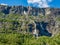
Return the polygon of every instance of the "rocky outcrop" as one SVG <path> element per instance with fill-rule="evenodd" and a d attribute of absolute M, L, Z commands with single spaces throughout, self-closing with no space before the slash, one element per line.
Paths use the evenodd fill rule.
<path fill-rule="evenodd" d="M 24 12 L 30 15 L 48 15 L 49 14 L 53 15 L 57 16 L 55 15 L 60 15 L 60 9 L 58 8 L 38 8 L 30 7 L 18 6 L 8 6 L 0 5 L 0 12 L 4 12 L 2 13 L 7 14 L 14 13 L 23 15 L 24 13 Z"/>

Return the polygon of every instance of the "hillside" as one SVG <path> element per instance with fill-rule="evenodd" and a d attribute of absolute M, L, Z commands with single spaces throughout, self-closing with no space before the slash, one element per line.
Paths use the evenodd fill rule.
<path fill-rule="evenodd" d="M 60 45 L 60 9 L 58 8 L 37 8 L 31 7 L 17 6 L 8 6 L 0 5 L 0 45 Z"/>

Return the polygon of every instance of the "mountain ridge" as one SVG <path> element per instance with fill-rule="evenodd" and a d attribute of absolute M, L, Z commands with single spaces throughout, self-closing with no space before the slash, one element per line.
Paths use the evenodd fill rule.
<path fill-rule="evenodd" d="M 24 11 L 28 14 L 29 11 L 29 15 L 46 15 L 51 14 L 52 15 L 53 14 L 54 15 L 59 15 L 60 14 L 59 11 L 60 13 L 60 8 L 38 8 L 27 6 L 12 6 L 0 5 L 0 12 L 3 12 L 4 14 L 8 14 L 12 13 L 19 14 L 23 15 L 24 13 Z M 50 13 L 52 12 L 52 14 Z M 57 14 L 55 14 L 55 13 L 56 13 Z"/>

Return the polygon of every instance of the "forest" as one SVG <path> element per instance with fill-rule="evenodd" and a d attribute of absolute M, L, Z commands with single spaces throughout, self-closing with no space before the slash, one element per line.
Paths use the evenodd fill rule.
<path fill-rule="evenodd" d="M 60 16 L 48 15 L 41 15 L 35 16 L 27 15 L 23 14 L 25 15 L 15 14 L 5 14 L 1 12 L 0 13 L 0 45 L 60 45 Z M 36 33 L 34 33 L 34 30 L 36 30 Z M 39 35 L 36 35 L 37 34 Z"/>

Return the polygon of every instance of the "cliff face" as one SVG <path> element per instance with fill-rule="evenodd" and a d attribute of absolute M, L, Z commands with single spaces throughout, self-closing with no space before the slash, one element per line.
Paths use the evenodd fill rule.
<path fill-rule="evenodd" d="M 18 6 L 6 6 L 0 5 L 0 12 L 2 12 L 6 14 L 14 13 L 23 15 L 23 14 L 27 13 L 25 14 L 34 15 L 49 15 L 47 14 L 56 15 L 60 15 L 60 9 L 58 8 L 38 8 L 30 7 Z"/>
<path fill-rule="evenodd" d="M 60 15 L 60 9 L 59 8 L 34 8 L 34 7 L 24 7 L 24 6 L 2 6 L 2 5 L 0 5 L 0 12 L 3 12 L 4 14 L 20 14 L 21 15 L 27 14 L 25 15 L 26 16 L 26 15 L 34 15 L 35 16 L 35 18 L 33 17 L 34 20 L 33 21 L 36 22 L 33 24 L 33 23 L 31 25 L 34 25 L 36 23 L 36 28 L 39 32 L 40 35 L 47 35 L 47 36 L 51 36 L 51 34 L 53 34 L 52 36 L 58 32 L 59 32 L 60 29 L 60 23 L 54 19 L 56 19 L 56 16 L 60 17 L 58 15 Z M 42 18 L 40 19 L 40 17 L 38 17 L 37 15 L 48 15 L 48 16 L 46 16 L 46 18 Z M 29 26 L 30 28 L 29 29 L 30 29 L 30 31 L 36 29 L 33 26 Z M 25 20 L 25 19 L 30 19 L 29 17 L 28 18 L 25 17 L 24 19 L 22 18 L 23 20 L 27 21 L 27 20 Z M 18 25 L 17 23 L 14 22 L 14 25 Z M 17 19 L 21 20 L 18 17 Z M 14 19 L 13 17 L 15 16 L 12 17 Z M 29 20 L 28 20 L 29 23 Z M 37 20 L 37 21 L 34 21 Z M 22 22 L 25 23 L 25 22 Z M 24 30 L 24 27 L 23 30 Z M 35 19 L 35 18 L 37 18 Z M 43 20 L 41 21 L 41 20 Z M 16 15 L 15 15 L 16 16 Z M 11 19 L 10 19 L 11 20 Z M 30 20 L 31 21 L 31 20 Z M 59 23 L 59 24 L 58 23 Z M 1 25 L 2 25 L 2 24 Z M 13 25 L 13 24 L 12 24 Z M 30 24 L 29 24 L 30 25 Z M 23 25 L 24 26 L 24 25 Z M 14 27 L 14 26 L 13 27 Z M 18 26 L 17 26 L 18 27 Z M 32 27 L 33 27 L 33 28 Z"/>

